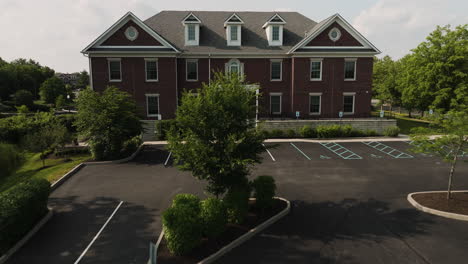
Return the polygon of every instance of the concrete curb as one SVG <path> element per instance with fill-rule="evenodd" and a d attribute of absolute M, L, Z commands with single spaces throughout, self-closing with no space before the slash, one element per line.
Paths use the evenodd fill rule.
<path fill-rule="evenodd" d="M 415 194 L 432 193 L 445 193 L 448 191 L 426 191 L 424 192 L 416 192 L 408 194 L 407 199 L 411 205 L 412 205 L 417 209 L 424 212 L 444 217 L 457 220 L 468 221 L 468 215 L 464 215 L 460 214 L 447 212 L 429 208 L 424 206 L 420 204 L 411 197 Z M 451 191 L 454 192 L 468 192 L 468 190 L 463 191 L 463 190 L 459 191 Z"/>
<path fill-rule="evenodd" d="M 80 163 L 68 172 L 65 174 L 51 185 L 51 191 L 53 191 L 55 190 L 61 185 L 69 178 L 75 174 L 82 168 L 87 164 L 84 163 Z"/>
<path fill-rule="evenodd" d="M 284 200 L 287 204 L 286 208 L 282 211 L 256 227 L 250 230 L 246 233 L 229 244 L 225 246 L 215 253 L 199 262 L 197 264 L 206 264 L 211 263 L 227 253 L 231 250 L 247 241 L 252 237 L 271 225 L 286 215 L 290 212 L 290 201 L 280 197 L 274 197 L 277 199 Z"/>
<path fill-rule="evenodd" d="M 53 209 L 49 207 L 48 206 L 49 211 L 28 233 L 11 248 L 4 254 L 0 257 L 0 264 L 4 263 L 29 240 L 33 235 L 39 231 L 41 227 L 47 223 L 51 218 L 53 214 Z"/>
<path fill-rule="evenodd" d="M 280 139 L 267 139 L 263 141 L 266 143 L 270 143 L 293 142 L 308 142 L 312 143 L 331 142 L 344 142 L 342 143 L 351 142 L 372 142 L 370 141 L 388 142 L 410 141 L 409 137 L 405 135 L 401 135 L 398 137 L 373 137 L 351 138 L 345 138 L 347 139 L 342 138 L 320 139 L 306 139 L 302 138 L 288 139 L 284 138 L 284 139 L 278 138 Z M 167 141 L 145 141 L 144 144 L 147 145 L 163 145 L 168 144 Z"/>

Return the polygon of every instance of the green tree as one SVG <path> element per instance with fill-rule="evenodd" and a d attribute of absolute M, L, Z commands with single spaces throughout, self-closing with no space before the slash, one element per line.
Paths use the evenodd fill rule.
<path fill-rule="evenodd" d="M 377 93 L 377 98 L 391 105 L 391 107 L 401 104 L 401 92 L 398 86 L 397 82 L 397 78 L 399 71 L 399 61 L 393 61 L 388 55 L 383 58 L 374 60 L 373 77 L 373 90 Z"/>
<path fill-rule="evenodd" d="M 33 96 L 31 92 L 27 90 L 18 90 L 15 94 L 15 104 L 18 106 L 24 105 L 28 107 L 31 107 L 33 104 Z"/>
<path fill-rule="evenodd" d="M 129 94 L 114 87 L 109 87 L 101 94 L 89 89 L 87 89 L 81 92 L 77 100 L 77 104 L 78 110 L 77 119 L 75 124 L 79 133 L 87 139 L 90 145 L 92 153 L 95 159 L 112 159 L 120 157 L 124 143 L 132 138 L 141 134 L 142 130 L 142 124 L 138 115 L 137 107 L 134 101 Z"/>
<path fill-rule="evenodd" d="M 435 154 L 443 158 L 443 160 L 450 164 L 450 168 L 448 184 L 447 199 L 451 199 L 451 192 L 453 184 L 453 178 L 458 159 L 464 153 L 468 152 L 468 108 L 464 108 L 461 110 L 451 110 L 446 114 L 435 118 L 436 124 L 441 127 L 443 135 L 434 139 L 430 139 L 427 135 L 427 131 L 424 129 L 420 129 L 420 132 L 412 137 L 413 143 L 415 145 L 414 149 L 416 152 L 429 153 Z"/>
<path fill-rule="evenodd" d="M 40 93 L 41 99 L 45 102 L 50 104 L 54 104 L 58 96 L 63 95 L 61 96 L 66 96 L 66 91 L 65 86 L 62 80 L 55 76 L 48 79 L 41 85 L 40 89 Z"/>
<path fill-rule="evenodd" d="M 90 85 L 89 84 L 90 81 L 88 72 L 85 70 L 84 70 L 79 73 L 78 78 L 76 85 L 76 88 L 81 89 L 83 89 Z"/>
<path fill-rule="evenodd" d="M 207 191 L 217 196 L 232 188 L 246 188 L 248 181 L 249 165 L 260 162 L 260 153 L 264 151 L 261 135 L 255 131 L 255 122 L 251 121 L 255 118 L 255 101 L 256 91 L 247 88 L 240 78 L 235 75 L 229 76 L 222 73 L 215 73 L 214 78 L 209 85 L 204 84 L 202 89 L 197 90 L 198 96 L 194 96 L 188 92 L 184 92 L 181 100 L 181 104 L 176 113 L 176 122 L 177 130 L 173 127 L 168 136 L 169 149 L 182 170 L 191 171 L 194 177 L 208 181 Z"/>
<path fill-rule="evenodd" d="M 59 109 L 60 109 L 64 107 L 65 107 L 66 103 L 65 98 L 63 95 L 59 95 L 56 99 L 55 103 L 55 107 Z"/>

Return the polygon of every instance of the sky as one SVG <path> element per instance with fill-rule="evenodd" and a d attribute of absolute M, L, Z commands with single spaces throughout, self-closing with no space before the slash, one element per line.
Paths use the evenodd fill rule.
<path fill-rule="evenodd" d="M 0 0 L 0 22 L 2 34 L 0 36 L 0 57 L 8 61 L 18 58 L 31 58 L 60 72 L 74 72 L 88 69 L 88 59 L 79 52 L 127 12 L 131 11 L 143 21 L 162 10 L 212 10 L 247 11 L 297 11 L 318 22 L 336 13 L 340 14 L 370 41 L 383 52 L 380 56 L 387 55 L 397 59 L 403 56 L 425 39 L 425 37 L 439 25 L 456 25 L 468 23 L 468 1 L 464 0 L 325 0 L 240 0 L 230 1 L 208 0 L 180 0 L 176 1 L 148 0 Z"/>

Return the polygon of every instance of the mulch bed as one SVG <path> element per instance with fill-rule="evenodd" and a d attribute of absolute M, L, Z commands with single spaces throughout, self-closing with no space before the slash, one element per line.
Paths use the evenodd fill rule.
<path fill-rule="evenodd" d="M 451 199 L 447 200 L 447 192 L 437 193 L 433 193 L 429 193 L 415 194 L 411 197 L 420 204 L 426 207 L 446 212 L 468 215 L 468 192 L 451 192 Z"/>
<path fill-rule="evenodd" d="M 187 264 L 196 263 L 213 254 L 239 237 L 246 233 L 251 229 L 254 228 L 280 212 L 286 208 L 287 203 L 276 198 L 272 207 L 262 212 L 254 206 L 255 201 L 249 201 L 249 211 L 244 223 L 240 225 L 228 224 L 226 231 L 217 238 L 212 240 L 203 237 L 201 245 L 196 248 L 194 248 L 190 254 L 185 256 L 174 256 L 168 251 L 166 240 L 163 238 L 157 252 L 157 263 L 168 264 Z"/>

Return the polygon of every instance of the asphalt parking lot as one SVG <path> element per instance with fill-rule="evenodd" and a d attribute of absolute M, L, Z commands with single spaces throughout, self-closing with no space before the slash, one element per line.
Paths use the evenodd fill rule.
<path fill-rule="evenodd" d="M 405 142 L 384 142 L 322 143 L 290 142 L 277 144 L 266 143 L 263 163 L 253 168 L 253 176 L 270 175 L 275 177 L 278 187 L 277 194 L 292 201 L 291 214 L 249 241 L 224 256 L 217 263 L 468 263 L 468 223 L 425 214 L 411 207 L 405 198 L 408 192 L 445 189 L 447 181 L 448 166 L 437 158 L 413 153 L 408 149 L 412 146 Z M 177 171 L 162 144 L 148 147 L 133 161 L 123 164 L 87 166 L 51 194 L 50 204 L 54 209 L 54 216 L 27 244 L 10 259 L 9 263 L 146 263 L 148 256 L 148 245 L 161 231 L 161 212 L 169 205 L 172 198 L 176 193 L 187 192 L 203 196 L 203 184 L 191 177 L 189 173 Z M 468 189 L 468 164 L 460 162 L 455 180 L 456 189 Z"/>

